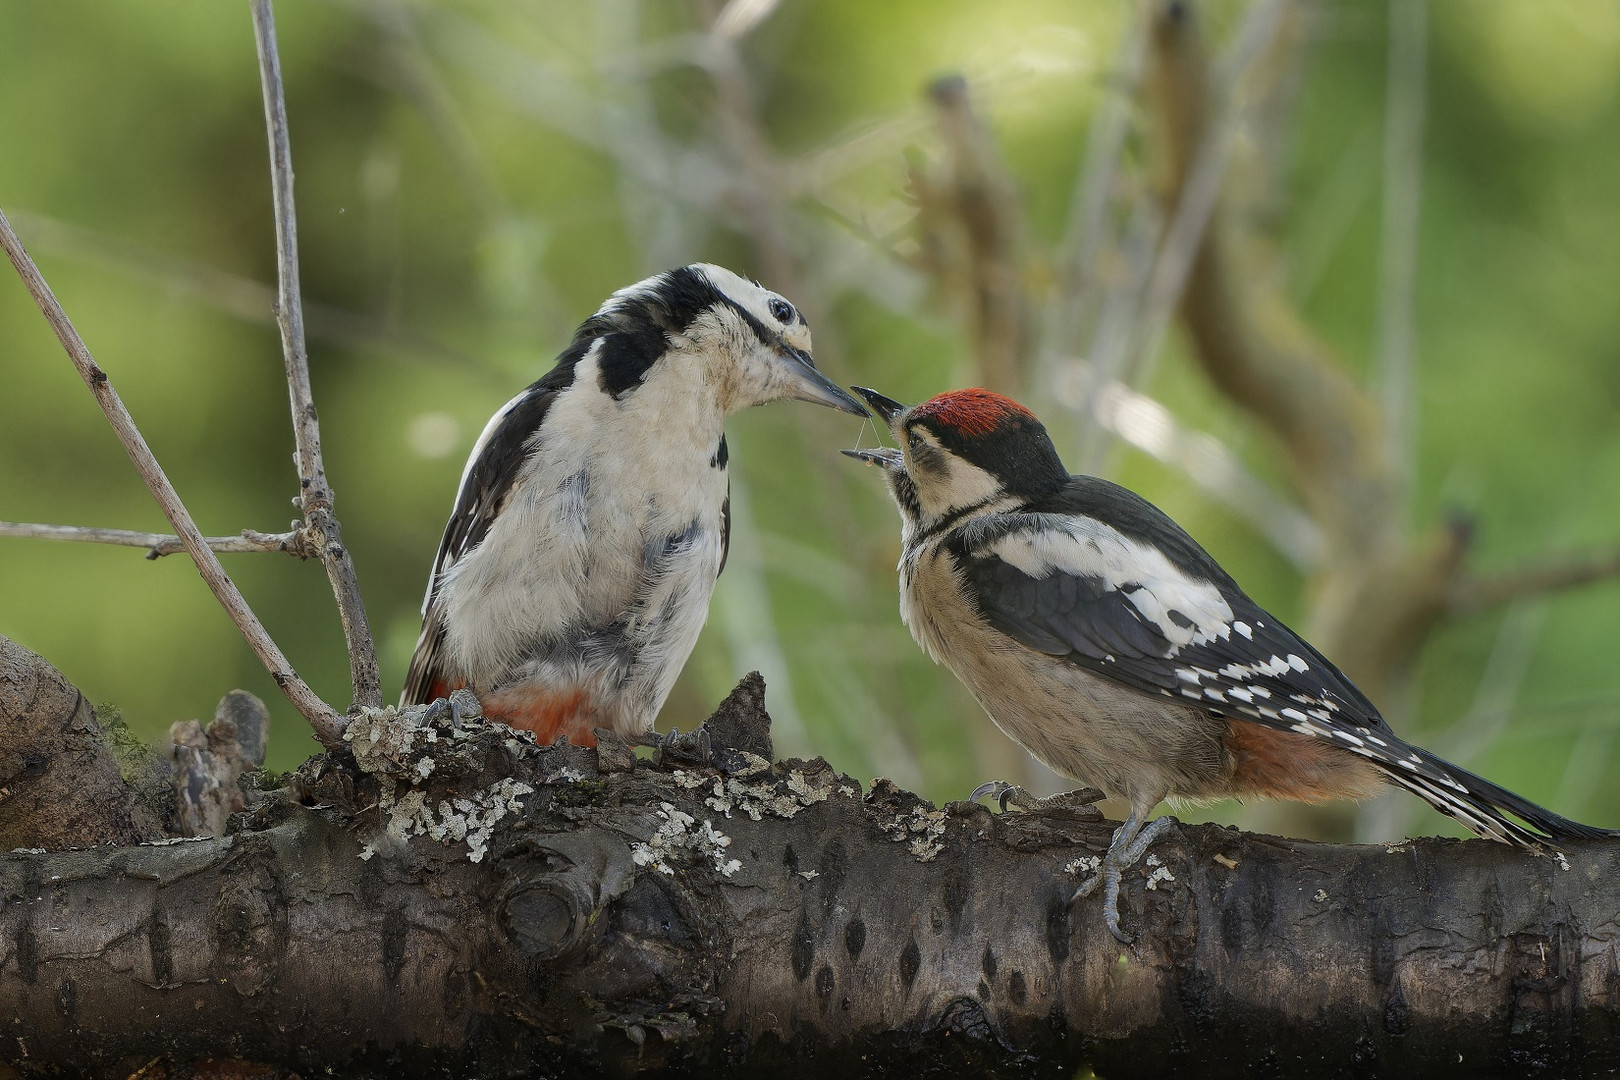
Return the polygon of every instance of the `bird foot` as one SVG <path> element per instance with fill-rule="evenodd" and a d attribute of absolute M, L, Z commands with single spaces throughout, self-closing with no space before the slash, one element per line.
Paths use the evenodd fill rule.
<path fill-rule="evenodd" d="M 459 688 L 451 692 L 447 700 L 450 708 L 452 728 L 460 729 L 464 720 L 483 717 L 482 705 L 474 692 L 466 688 Z"/>
<path fill-rule="evenodd" d="M 995 795 L 1002 813 L 1007 813 L 1010 806 L 1026 812 L 1037 812 L 1059 809 L 1078 809 L 1088 807 L 1105 797 L 1104 793 L 1094 788 L 1083 788 L 1042 797 L 1036 797 L 1022 787 L 1002 780 L 993 780 L 980 785 L 970 794 L 968 802 L 976 802 L 987 795 Z"/>
<path fill-rule="evenodd" d="M 653 766 L 663 768 L 668 763 L 682 763 L 706 765 L 711 762 L 712 748 L 708 731 L 701 726 L 688 734 L 683 734 L 675 727 L 662 736 L 650 731 L 636 737 L 632 745 L 649 747 L 653 749 Z"/>
<path fill-rule="evenodd" d="M 460 730 L 464 720 L 483 717 L 482 707 L 476 695 L 470 690 L 461 688 L 422 706 L 421 722 L 431 725 L 441 723 L 448 719 L 450 728 Z"/>
<path fill-rule="evenodd" d="M 1143 856 L 1154 840 L 1178 823 L 1173 817 L 1163 816 L 1130 833 L 1133 822 L 1128 821 L 1119 827 L 1097 873 L 1082 883 L 1069 900 L 1069 904 L 1091 897 L 1101 888 L 1103 892 L 1103 911 L 1105 923 L 1113 936 L 1124 945 L 1133 944 L 1137 937 L 1121 928 L 1118 901 L 1124 871 L 1135 865 Z"/>

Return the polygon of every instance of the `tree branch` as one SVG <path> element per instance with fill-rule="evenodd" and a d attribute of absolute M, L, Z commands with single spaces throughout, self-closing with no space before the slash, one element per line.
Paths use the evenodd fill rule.
<path fill-rule="evenodd" d="M 1491 610 L 1518 599 L 1605 580 L 1620 576 L 1620 547 L 1607 551 L 1559 562 L 1552 561 L 1494 575 L 1472 575 L 1458 582 L 1451 595 L 1450 611 L 1462 614 Z"/>
<path fill-rule="evenodd" d="M 1217 211 L 1191 263 L 1179 304 L 1198 362 L 1217 390 L 1252 415 L 1282 447 L 1284 464 L 1323 538 L 1322 559 L 1313 578 L 1308 634 L 1376 702 L 1388 702 L 1412 658 L 1411 646 L 1422 640 L 1446 606 L 1446 597 L 1462 564 L 1466 540 L 1445 529 L 1414 541 L 1405 528 L 1400 470 L 1389 458 L 1378 404 L 1350 378 L 1326 344 L 1313 333 L 1264 267 L 1268 250 L 1251 221 L 1224 203 Z M 1194 4 L 1157 2 L 1152 34 L 1151 88 L 1166 192 L 1173 204 L 1181 196 L 1208 124 L 1208 62 Z M 1289 2 L 1273 50 L 1296 49 L 1304 31 L 1302 6 Z"/>
<path fill-rule="evenodd" d="M 974 382 L 1003 393 L 1025 394 L 1031 329 L 1022 277 L 1023 217 L 1016 188 L 982 122 L 973 109 L 966 80 L 958 75 L 936 79 L 928 88 L 944 159 L 936 175 L 915 164 L 908 177 L 917 205 L 917 223 L 923 266 L 938 284 L 948 304 L 966 312 L 975 361 Z"/>
<path fill-rule="evenodd" d="M 1095 900 L 1070 906 L 1080 865 L 1105 847 L 1111 827 L 1088 806 L 999 815 L 972 803 L 936 808 L 880 779 L 867 791 L 818 760 L 766 763 L 771 750 L 761 681 L 751 675 L 692 738 L 647 763 L 609 736 L 596 749 L 540 747 L 471 716 L 369 717 L 351 726 L 356 775 L 327 757 L 306 763 L 289 791 L 264 795 L 232 837 L 169 846 L 0 854 L 0 931 L 0 1060 L 78 1072 L 138 1054 L 183 1063 L 221 1050 L 303 1073 L 384 1071 L 407 1054 L 412 1069 L 470 1075 L 744 1071 L 748 1075 L 1072 1075 L 1086 1063 L 1103 1075 L 1249 1076 L 1287 1062 L 1289 1076 L 1334 1076 L 1375 1066 L 1390 1075 L 1597 1074 L 1620 1064 L 1614 844 L 1570 852 L 1569 867 L 1486 841 L 1424 840 L 1358 848 L 1245 835 L 1216 826 L 1179 826 L 1127 880 L 1120 901 L 1139 944 L 1123 949 L 1106 930 Z"/>
<path fill-rule="evenodd" d="M 0 243 L 66 352 L 103 411 L 124 448 L 197 567 L 198 572 L 286 696 L 313 727 L 318 738 L 327 746 L 341 745 L 342 719 L 297 675 L 225 571 L 153 455 L 104 371 L 98 366 L 6 218 L 0 212 Z"/>
<path fill-rule="evenodd" d="M 252 0 L 252 10 L 264 98 L 273 190 L 279 289 L 277 308 L 290 393 L 301 494 L 295 500 L 325 567 L 335 595 L 349 653 L 354 704 L 363 707 L 381 707 L 382 701 L 379 672 L 374 645 L 351 558 L 342 540 L 322 459 L 318 421 L 312 398 L 300 292 L 293 180 L 284 96 L 271 0 Z"/>
<path fill-rule="evenodd" d="M 1147 284 L 1140 321 L 1120 378 L 1129 385 L 1142 385 L 1150 365 L 1155 361 L 1172 315 L 1184 295 L 1214 213 L 1236 137 L 1247 111 L 1240 83 L 1252 64 L 1265 53 L 1278 33 L 1289 0 L 1258 0 L 1249 7 L 1231 56 L 1220 78 L 1203 78 L 1198 104 L 1183 103 L 1176 108 L 1188 130 L 1170 134 L 1188 141 L 1174 152 L 1182 168 L 1174 174 L 1174 187 L 1167 202 L 1173 209 Z M 1203 74 L 1188 70 L 1160 84 L 1160 91 L 1186 92 L 1185 79 Z M 1158 27 L 1160 48 L 1178 22 L 1172 15 Z M 1218 108 L 1209 117 L 1203 95 L 1209 90 Z"/>
<path fill-rule="evenodd" d="M 178 535 L 103 528 L 0 521 L 0 536 L 59 541 L 97 543 L 149 549 L 146 558 L 153 559 L 184 552 L 184 543 Z M 202 537 L 203 541 L 215 553 L 282 552 L 304 560 L 313 554 L 306 545 L 307 536 L 303 531 L 273 534 L 245 530 L 237 536 Z"/>
<path fill-rule="evenodd" d="M 40 657 L 0 635 L 0 848 L 54 849 L 109 844 L 130 845 L 163 836 L 166 814 L 151 791 L 139 791 L 121 775 L 119 760 L 89 702 L 57 669 Z M 130 770 L 167 794 L 167 777 L 156 757 L 143 750 L 147 767 Z M 4 946 L 0 946 L 0 967 L 4 967 Z"/>

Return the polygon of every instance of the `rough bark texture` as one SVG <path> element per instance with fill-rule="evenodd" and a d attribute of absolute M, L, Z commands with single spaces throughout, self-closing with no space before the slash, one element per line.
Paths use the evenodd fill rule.
<path fill-rule="evenodd" d="M 162 836 L 163 820 L 147 808 L 138 794 L 120 775 L 118 759 L 89 702 L 58 670 L 41 658 L 0 635 L 0 850 L 24 847 L 52 849 L 99 844 L 132 844 Z"/>
<path fill-rule="evenodd" d="M 237 689 L 224 696 L 206 730 L 196 719 L 172 723 L 170 737 L 178 831 L 185 836 L 225 836 L 230 815 L 246 809 L 246 794 L 239 783 L 244 774 L 263 765 L 268 741 L 269 712 L 263 702 L 251 693 Z"/>
<path fill-rule="evenodd" d="M 1118 946 L 1091 900 L 1068 908 L 1081 858 L 1101 852 L 1111 829 L 1088 808 L 1005 815 L 962 803 L 939 810 L 879 779 L 867 790 L 820 761 L 771 763 L 762 682 L 751 675 L 700 734 L 671 741 L 648 762 L 610 741 L 599 750 L 548 747 L 443 708 L 363 715 L 350 726 L 352 756 L 312 758 L 284 790 L 263 794 L 224 839 L 0 856 L 0 1071 L 126 1076 L 149 1063 L 235 1057 L 314 1075 L 612 1075 L 661 1069 L 672 1075 L 1062 1075 L 1090 1062 L 1101 1075 L 1603 1075 L 1620 1068 L 1620 847 L 1574 852 L 1568 868 L 1481 841 L 1423 840 L 1390 847 L 1321 846 L 1200 825 L 1174 832 L 1127 881 L 1121 907 L 1140 944 Z"/>

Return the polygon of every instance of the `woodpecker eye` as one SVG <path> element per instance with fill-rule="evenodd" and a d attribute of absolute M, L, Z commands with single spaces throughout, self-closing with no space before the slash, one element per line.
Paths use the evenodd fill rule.
<path fill-rule="evenodd" d="M 768 309 L 773 318 L 783 325 L 788 325 L 794 320 L 795 312 L 791 304 L 779 297 L 773 297 L 768 304 Z"/>
<path fill-rule="evenodd" d="M 908 444 L 912 450 L 917 450 L 923 446 L 924 441 L 920 435 L 915 431 L 910 431 L 907 436 Z"/>

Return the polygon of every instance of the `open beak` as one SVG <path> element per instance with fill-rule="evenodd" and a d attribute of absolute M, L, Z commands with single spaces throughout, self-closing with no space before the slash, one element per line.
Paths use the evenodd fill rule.
<path fill-rule="evenodd" d="M 789 397 L 825 406 L 865 417 L 868 413 L 859 401 L 830 380 L 816 368 L 810 355 L 800 350 L 784 345 L 778 354 L 789 373 Z"/>
<path fill-rule="evenodd" d="M 851 388 L 867 402 L 872 412 L 882 419 L 891 430 L 896 419 L 908 407 L 869 388 L 855 386 Z"/>
<path fill-rule="evenodd" d="M 903 470 L 904 466 L 903 454 L 897 449 L 891 448 L 877 448 L 873 449 L 844 449 L 840 451 L 844 455 L 887 470 Z"/>
<path fill-rule="evenodd" d="M 870 409 L 892 433 L 896 419 L 907 409 L 904 405 L 868 388 L 856 386 L 850 388 L 867 401 Z M 845 455 L 889 471 L 904 471 L 905 466 L 902 451 L 894 448 L 879 447 L 871 449 L 847 449 L 840 451 Z"/>

